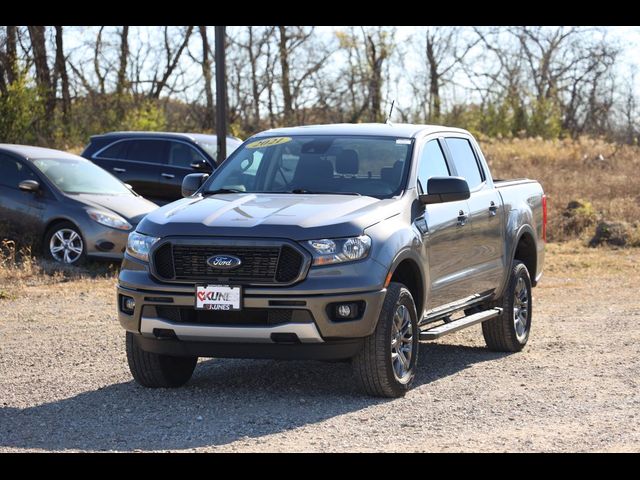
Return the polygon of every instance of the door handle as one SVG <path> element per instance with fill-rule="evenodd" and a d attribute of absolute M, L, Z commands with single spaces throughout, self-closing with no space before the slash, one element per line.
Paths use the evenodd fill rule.
<path fill-rule="evenodd" d="M 175 178 L 175 176 L 174 174 L 162 173 L 161 172 L 161 176 L 165 178 L 171 179 Z"/>
<path fill-rule="evenodd" d="M 492 200 L 489 208 L 490 216 L 495 216 L 498 209 L 498 207 L 495 203 Z"/>
<path fill-rule="evenodd" d="M 115 167 L 114 166 L 113 171 L 118 173 L 122 173 L 126 172 L 126 169 L 117 167 Z"/>
<path fill-rule="evenodd" d="M 458 226 L 464 226 L 466 223 L 468 219 L 468 216 L 463 212 L 465 211 L 460 210 L 457 218 L 457 222 Z"/>

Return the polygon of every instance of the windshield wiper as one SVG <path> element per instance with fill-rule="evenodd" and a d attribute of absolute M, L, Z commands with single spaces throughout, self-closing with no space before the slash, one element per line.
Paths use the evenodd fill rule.
<path fill-rule="evenodd" d="M 204 192 L 205 195 L 212 195 L 226 193 L 248 193 L 242 190 L 231 188 L 220 188 L 222 189 L 218 189 Z"/>
<path fill-rule="evenodd" d="M 346 192 L 324 191 L 315 191 L 306 189 L 298 188 L 299 189 L 294 189 L 287 193 L 300 194 L 325 194 L 346 195 L 350 195 L 361 196 L 361 194 L 357 192 Z"/>

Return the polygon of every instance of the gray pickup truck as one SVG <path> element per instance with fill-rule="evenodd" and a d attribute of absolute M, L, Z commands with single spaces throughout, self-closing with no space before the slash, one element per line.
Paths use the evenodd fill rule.
<path fill-rule="evenodd" d="M 183 179 L 183 198 L 148 214 L 130 235 L 118 282 L 118 316 L 126 332 L 127 357 L 134 380 L 147 387 L 177 387 L 189 381 L 199 357 L 276 358 L 351 360 L 358 385 L 365 393 L 385 397 L 404 396 L 415 376 L 420 340 L 432 340 L 480 322 L 489 349 L 512 352 L 521 350 L 529 338 L 532 316 L 532 290 L 542 274 L 546 223 L 546 199 L 540 184 L 532 180 L 494 181 L 476 140 L 466 130 L 436 126 L 399 124 L 344 124 L 275 129 L 260 133 L 245 141 L 212 175 L 192 174 Z"/>

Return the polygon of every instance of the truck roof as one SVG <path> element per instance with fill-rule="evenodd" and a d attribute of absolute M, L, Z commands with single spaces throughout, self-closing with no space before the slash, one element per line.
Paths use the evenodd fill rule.
<path fill-rule="evenodd" d="M 446 132 L 469 133 L 463 129 L 434 125 L 421 125 L 401 123 L 390 124 L 382 123 L 362 123 L 356 124 L 342 123 L 340 124 L 335 124 L 313 125 L 270 129 L 256 134 L 254 137 L 280 135 L 364 135 L 369 136 L 413 138 L 420 134 L 424 134 L 438 132 Z"/>

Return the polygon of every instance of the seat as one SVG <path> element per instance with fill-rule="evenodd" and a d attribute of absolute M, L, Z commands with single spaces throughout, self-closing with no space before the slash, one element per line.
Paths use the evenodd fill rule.
<path fill-rule="evenodd" d="M 333 166 L 329 160 L 320 158 L 316 155 L 308 155 L 302 154 L 298 162 L 294 177 L 291 183 L 292 189 L 300 189 L 314 191 L 322 191 L 331 190 L 333 186 L 334 174 Z"/>
<path fill-rule="evenodd" d="M 404 164 L 405 163 L 399 160 L 394 163 L 393 167 L 382 168 L 380 172 L 381 175 L 381 179 L 387 183 L 395 190 L 399 185 L 403 169 Z"/>
<path fill-rule="evenodd" d="M 345 174 L 356 175 L 359 170 L 359 158 L 358 154 L 355 150 L 349 149 L 343 149 L 338 155 L 336 159 L 336 172 L 340 174 Z"/>

